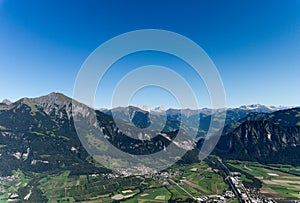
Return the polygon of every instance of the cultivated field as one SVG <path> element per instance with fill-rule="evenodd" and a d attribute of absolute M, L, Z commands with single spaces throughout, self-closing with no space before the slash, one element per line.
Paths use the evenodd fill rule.
<path fill-rule="evenodd" d="M 263 182 L 263 186 L 261 190 L 262 194 L 278 199 L 295 200 L 300 200 L 300 167 L 296 167 L 285 165 L 264 165 L 254 162 L 229 161 L 228 163 L 232 166 L 252 175 L 259 179 Z"/>

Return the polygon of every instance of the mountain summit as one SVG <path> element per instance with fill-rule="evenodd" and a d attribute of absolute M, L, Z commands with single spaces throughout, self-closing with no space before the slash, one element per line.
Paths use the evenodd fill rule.
<path fill-rule="evenodd" d="M 5 99 L 0 103 L 2 103 L 8 106 L 12 104 L 12 102 L 10 100 L 6 99 Z"/>

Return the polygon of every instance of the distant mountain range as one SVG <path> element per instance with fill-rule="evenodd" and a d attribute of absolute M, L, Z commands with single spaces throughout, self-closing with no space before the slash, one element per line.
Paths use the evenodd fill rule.
<path fill-rule="evenodd" d="M 128 106 L 130 107 L 120 107 L 109 110 L 107 109 L 102 109 L 101 111 L 115 118 L 123 120 L 127 122 L 131 122 L 136 125 L 142 127 L 148 127 L 151 123 L 153 128 L 158 129 L 162 129 L 165 125 L 166 121 L 165 118 L 166 116 L 169 123 L 180 123 L 181 120 L 185 120 L 185 126 L 181 126 L 190 134 L 197 134 L 197 137 L 203 137 L 207 132 L 211 123 L 211 118 L 214 117 L 216 122 L 218 122 L 218 115 L 222 112 L 226 112 L 226 117 L 225 124 L 228 125 L 236 122 L 245 117 L 249 114 L 256 113 L 271 113 L 280 110 L 288 109 L 292 107 L 278 107 L 256 104 L 252 105 L 242 106 L 237 108 L 215 109 L 204 108 L 196 110 L 186 109 L 167 109 L 167 110 L 163 107 L 158 107 L 153 110 L 146 106 L 140 107 Z M 171 124 L 174 128 L 175 126 Z"/>
<path fill-rule="evenodd" d="M 175 109 L 171 108 L 167 109 L 165 107 L 161 106 L 160 106 L 153 108 L 150 107 L 145 105 L 141 106 L 134 106 L 137 108 L 141 110 L 142 111 L 146 111 L 150 113 L 152 112 L 163 113 L 168 112 L 177 111 L 181 110 L 183 114 L 191 114 L 195 113 L 212 114 L 220 111 L 227 110 L 243 110 L 252 112 L 265 113 L 270 113 L 272 112 L 281 110 L 295 108 L 290 106 L 289 107 L 285 106 L 269 106 L 258 104 L 252 104 L 250 105 L 243 105 L 239 107 L 233 108 L 219 109 L 203 108 L 195 110 L 189 109 Z M 109 109 L 102 108 L 101 111 L 105 112 L 112 111 Z M 116 107 L 118 108 L 113 108 L 116 109 L 125 109 L 128 107 Z"/>
<path fill-rule="evenodd" d="M 213 115 L 218 123 L 218 113 L 226 111 L 226 119 L 222 137 L 213 153 L 227 159 L 254 160 L 265 163 L 286 163 L 300 165 L 300 108 L 270 107 L 259 105 L 250 105 L 237 108 L 221 109 L 206 109 L 194 110 L 186 109 L 180 110 L 159 108 L 153 111 L 132 106 L 100 111 L 96 110 L 98 122 L 110 143 L 131 154 L 149 154 L 162 150 L 170 144 L 181 127 L 184 135 L 180 143 L 175 143 L 178 148 L 192 151 L 200 148 L 208 129 Z M 72 113 L 72 99 L 60 93 L 50 93 L 52 94 L 36 98 L 24 98 L 14 102 L 5 101 L 0 104 L 0 163 L 1 167 L 0 174 L 10 174 L 12 170 L 20 168 L 26 171 L 43 171 L 69 169 L 73 173 L 103 171 L 107 171 L 93 160 L 82 145 L 77 135 L 74 125 Z M 143 141 L 131 137 L 136 135 L 134 125 L 145 129 L 145 134 L 137 135 L 143 137 Z M 116 121 L 127 129 L 122 132 L 115 126 Z M 197 134 L 198 140 L 194 141 L 189 138 L 192 133 Z M 153 129 L 162 129 L 156 136 L 148 136 L 154 133 Z M 183 118 L 186 122 L 184 126 L 180 126 L 180 122 Z M 191 126 L 200 126 L 195 129 Z"/>

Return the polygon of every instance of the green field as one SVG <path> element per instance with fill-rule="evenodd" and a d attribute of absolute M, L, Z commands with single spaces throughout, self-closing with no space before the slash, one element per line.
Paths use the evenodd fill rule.
<path fill-rule="evenodd" d="M 299 189 L 294 188 L 292 187 L 284 186 L 270 185 L 270 188 L 275 191 L 281 196 L 287 198 L 296 199 L 294 198 L 300 199 Z"/>
<path fill-rule="evenodd" d="M 222 194 L 224 190 L 226 190 L 228 187 L 221 176 L 215 173 L 206 163 L 202 162 L 202 163 L 187 165 L 189 166 L 182 166 L 178 168 L 185 171 L 182 177 L 180 178 L 185 178 L 190 183 L 194 184 L 198 186 L 191 187 L 186 184 L 183 183 L 182 186 L 186 189 L 192 194 L 198 196 L 203 195 Z M 193 169 L 197 169 L 194 172 Z"/>
<path fill-rule="evenodd" d="M 162 188 L 152 189 L 146 190 L 144 191 L 140 194 L 136 196 L 135 197 L 128 200 L 122 202 L 131 203 L 141 203 L 149 201 L 154 202 L 168 202 L 171 196 L 170 192 L 164 187 L 160 187 Z"/>
<path fill-rule="evenodd" d="M 262 181 L 264 186 L 261 191 L 264 195 L 276 198 L 283 198 L 289 200 L 295 200 L 300 199 L 300 177 L 296 173 L 300 171 L 300 167 L 295 167 L 287 165 L 282 165 L 278 164 L 274 165 L 264 165 L 254 162 L 228 161 L 229 165 L 235 168 L 237 168 L 245 172 L 254 176 Z M 250 180 L 245 180 L 242 175 L 242 181 L 248 181 Z"/>
<path fill-rule="evenodd" d="M 203 195 L 211 195 L 222 194 L 228 187 L 223 180 L 223 178 L 215 172 L 205 162 L 187 165 L 175 165 L 165 171 L 171 174 L 177 174 L 174 172 L 180 172 L 180 175 L 172 175 L 167 179 L 163 177 L 143 178 L 131 176 L 127 177 L 116 177 L 112 178 L 102 174 L 86 175 L 72 175 L 70 170 L 61 171 L 60 173 L 45 174 L 33 173 L 25 175 L 19 170 L 14 173 L 18 180 L 2 183 L 0 183 L 0 188 L 5 189 L 9 192 L 16 192 L 24 197 L 32 188 L 33 192 L 30 198 L 36 198 L 36 202 L 42 198 L 47 199 L 49 203 L 71 203 L 75 202 L 92 203 L 99 202 L 108 203 L 113 202 L 113 198 L 119 197 L 123 198 L 123 202 L 131 203 L 146 202 L 168 202 L 170 199 L 175 200 L 186 201 L 191 198 Z M 0 203 L 5 203 L 8 197 L 6 193 L 5 195 L 0 196 Z M 45 197 L 35 197 L 38 193 L 42 194 Z M 168 185 L 164 185 L 167 181 Z M 20 194 L 20 187 L 22 191 Z"/>
<path fill-rule="evenodd" d="M 168 190 L 173 194 L 172 199 L 183 199 L 183 200 L 187 198 L 189 198 L 189 197 L 183 190 L 176 186 L 172 185 L 170 186 L 168 186 Z"/>
<path fill-rule="evenodd" d="M 39 181 L 39 188 L 45 195 L 50 202 L 69 202 L 80 201 L 91 202 L 95 201 L 102 202 L 112 202 L 112 196 L 123 192 L 121 191 L 129 189 L 133 190 L 133 193 L 137 193 L 140 191 L 133 188 L 139 187 L 142 181 L 142 180 L 135 177 L 127 177 L 110 179 L 101 175 L 92 176 L 90 175 L 80 175 L 78 176 L 70 175 L 70 171 L 66 171 L 62 173 L 55 175 L 50 175 L 43 178 Z"/>
<path fill-rule="evenodd" d="M 6 201 L 8 198 L 8 193 L 15 193 L 19 190 L 17 189 L 24 187 L 28 184 L 29 180 L 29 179 L 26 178 L 24 174 L 21 170 L 16 170 L 18 171 L 13 171 L 13 175 L 18 178 L 14 180 L 4 181 L 5 182 L 0 182 L 0 191 L 5 190 L 6 192 L 5 194 L 1 194 L 0 192 L 0 203 L 4 202 L 6 203 Z"/>

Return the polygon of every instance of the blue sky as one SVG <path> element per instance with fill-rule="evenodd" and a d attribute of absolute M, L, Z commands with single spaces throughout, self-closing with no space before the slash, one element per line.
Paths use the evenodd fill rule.
<path fill-rule="evenodd" d="M 0 0 L 0 69 L 1 73 L 0 86 L 0 100 L 7 98 L 14 101 L 23 97 L 34 97 L 47 94 L 54 91 L 72 96 L 74 82 L 81 65 L 91 52 L 108 39 L 123 33 L 139 29 L 165 29 L 184 35 L 199 44 L 207 53 L 214 62 L 220 73 L 226 92 L 228 106 L 239 106 L 245 104 L 259 103 L 269 105 L 300 106 L 299 86 L 300 64 L 300 0 L 278 1 L 229 0 L 225 1 L 204 0 L 194 1 L 163 1 L 159 0 L 149 1 L 116 0 L 104 1 L 71 1 L 56 0 L 46 1 L 30 0 L 26 1 L 16 0 Z M 96 99 L 97 107 L 109 107 L 109 96 L 119 78 L 137 65 L 145 65 L 149 63 L 165 64 L 171 66 L 181 74 L 185 75 L 193 88 L 198 91 L 198 96 L 201 106 L 209 106 L 208 95 L 202 81 L 197 79 L 193 74 L 187 74 L 183 63 L 173 57 L 166 54 L 152 53 L 139 53 L 116 63 L 106 78 L 101 82 Z M 165 91 L 155 88 L 147 88 L 142 90 L 133 98 L 132 103 L 138 105 L 146 104 L 152 106 L 176 106 L 176 101 Z"/>

